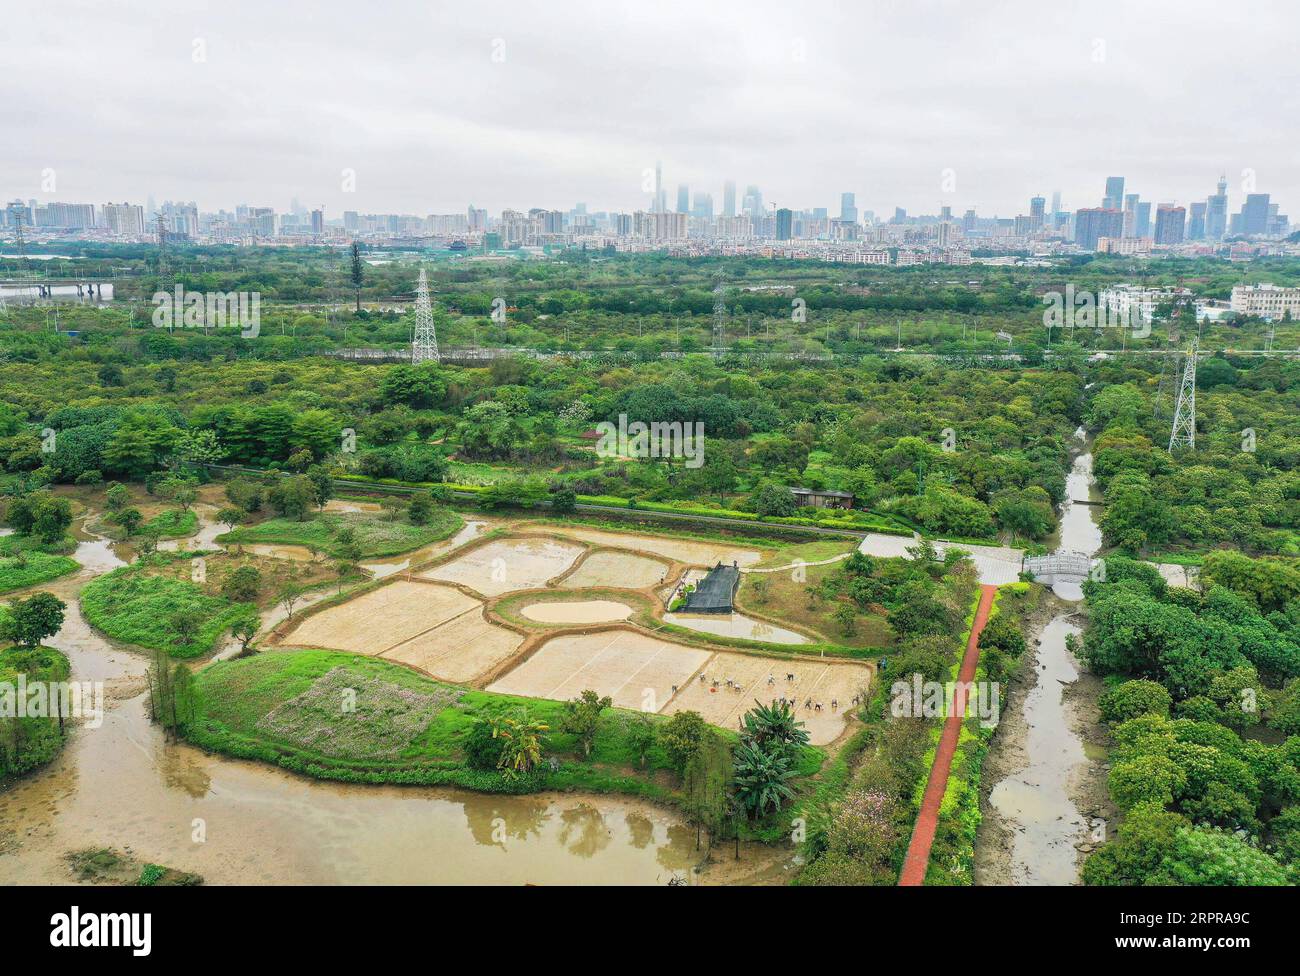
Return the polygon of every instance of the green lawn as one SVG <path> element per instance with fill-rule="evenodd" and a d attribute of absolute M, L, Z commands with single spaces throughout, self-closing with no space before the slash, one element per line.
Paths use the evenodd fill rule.
<path fill-rule="evenodd" d="M 212 651 L 219 640 L 239 618 L 256 610 L 253 604 L 235 603 L 222 597 L 209 595 L 193 582 L 147 572 L 150 566 L 163 564 L 172 557 L 156 553 L 130 566 L 117 569 L 86 584 L 81 593 L 81 608 L 88 622 L 111 638 L 153 649 L 159 649 L 176 658 L 195 657 Z M 180 643 L 171 622 L 172 616 L 181 611 L 193 611 L 201 621 L 192 644 Z"/>
<path fill-rule="evenodd" d="M 302 521 L 274 518 L 252 525 L 239 527 L 218 537 L 222 543 L 278 544 L 314 547 L 331 556 L 337 557 L 344 544 L 339 539 L 339 531 L 349 526 L 363 558 L 391 556 L 410 551 L 453 536 L 464 525 L 461 517 L 448 509 L 435 507 L 429 525 L 415 525 L 399 518 L 390 521 L 384 516 L 371 513 L 336 513 L 318 514 Z"/>
<path fill-rule="evenodd" d="M 145 522 L 139 529 L 140 533 L 154 536 L 160 539 L 172 539 L 190 537 L 198 531 L 198 520 L 194 511 L 178 509 L 168 509 Z"/>
<path fill-rule="evenodd" d="M 71 557 L 46 553 L 38 550 L 30 550 L 25 552 L 23 557 L 0 557 L 0 593 L 5 593 L 47 582 L 75 571 L 80 565 Z"/>

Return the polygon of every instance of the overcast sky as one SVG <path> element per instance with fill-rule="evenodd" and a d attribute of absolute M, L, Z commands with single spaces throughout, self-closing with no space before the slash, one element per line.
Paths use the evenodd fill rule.
<path fill-rule="evenodd" d="M 1026 212 L 1030 195 L 1061 190 L 1065 209 L 1099 205 L 1106 175 L 1126 175 L 1129 189 L 1152 201 L 1203 199 L 1226 171 L 1232 210 L 1240 206 L 1244 169 L 1295 219 L 1300 215 L 1300 3 L 1178 0 L 984 2 L 752 0 L 599 0 L 462 0 L 426 3 L 248 0 L 109 2 L 3 0 L 0 193 L 12 197 L 88 202 L 193 199 L 205 210 L 246 203 L 285 210 L 293 196 L 336 217 L 341 211 L 439 213 L 536 207 L 632 210 L 649 206 L 642 173 L 661 159 L 671 206 L 680 182 L 712 193 L 720 210 L 724 179 L 760 186 L 769 204 L 838 210 L 840 192 L 855 191 L 860 209 L 934 214 L 941 204 L 1004 216 Z M 45 169 L 54 170 L 55 193 L 41 192 Z M 355 171 L 355 191 L 344 192 L 345 170 Z"/>

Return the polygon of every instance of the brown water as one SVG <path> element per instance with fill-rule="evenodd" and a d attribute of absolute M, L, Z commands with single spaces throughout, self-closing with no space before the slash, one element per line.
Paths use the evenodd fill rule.
<path fill-rule="evenodd" d="M 267 766 L 208 754 L 185 744 L 167 742 L 146 715 L 146 658 L 95 634 L 80 613 L 75 593 L 87 579 L 123 563 L 106 540 L 85 537 L 76 554 L 89 568 L 52 586 L 68 604 L 64 627 L 49 643 L 68 654 L 75 680 L 105 681 L 105 713 L 102 726 L 75 728 L 63 753 L 51 764 L 0 793 L 0 881 L 21 884 L 68 883 L 63 854 L 86 847 L 116 847 L 142 859 L 200 873 L 211 883 L 666 884 L 673 876 L 694 880 L 691 869 L 700 859 L 693 830 L 668 812 L 640 801 L 576 795 L 499 796 L 444 789 L 357 786 L 317 782 Z"/>
<path fill-rule="evenodd" d="M 625 604 L 613 601 L 597 600 L 588 601 L 556 602 L 541 602 L 523 607 L 519 612 L 528 619 L 543 623 L 570 624 L 599 623 L 626 619 L 632 612 L 632 608 Z"/>
<path fill-rule="evenodd" d="M 1014 883 L 1029 885 L 1069 885 L 1077 881 L 1077 844 L 1088 826 L 1071 798 L 1071 786 L 1081 764 L 1089 761 L 1082 741 L 1072 728 L 1070 714 L 1064 702 L 1064 687 L 1078 680 L 1079 671 L 1065 643 L 1067 635 L 1080 633 L 1064 613 L 1049 621 L 1035 650 L 1036 684 L 1023 701 L 1027 766 L 993 786 L 989 800 L 1014 830 L 1011 872 Z M 1091 488 L 1091 454 L 1078 456 L 1068 479 L 1068 490 L 1060 521 L 1060 549 L 1094 555 L 1101 548 L 1101 533 L 1094 520 L 1092 506 L 1073 504 L 1072 499 L 1088 499 Z M 1061 598 L 1078 601 L 1082 595 L 1080 586 L 1063 580 L 1052 588 Z"/>

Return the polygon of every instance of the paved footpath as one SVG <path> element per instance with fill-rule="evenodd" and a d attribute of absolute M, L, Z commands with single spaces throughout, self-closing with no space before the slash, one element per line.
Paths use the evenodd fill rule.
<path fill-rule="evenodd" d="M 922 886 L 924 882 L 940 811 L 961 729 L 965 707 L 965 696 L 959 688 L 954 691 L 953 706 L 944 726 L 899 880 L 899 886 Z M 979 655 L 978 639 L 987 622 L 997 586 L 983 584 L 979 602 L 958 676 L 959 683 L 964 686 L 974 681 Z"/>

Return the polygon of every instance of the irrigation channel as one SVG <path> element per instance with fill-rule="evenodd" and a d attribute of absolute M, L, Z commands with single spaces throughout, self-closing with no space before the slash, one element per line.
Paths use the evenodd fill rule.
<path fill-rule="evenodd" d="M 1079 667 L 1065 644 L 1068 636 L 1081 633 L 1073 618 L 1082 595 L 1079 584 L 1069 580 L 1053 583 L 1053 593 L 1063 604 L 1045 625 L 1037 643 L 1031 641 L 1033 685 L 1021 701 L 1012 704 L 995 741 L 990 768 L 1007 764 L 1008 774 L 993 786 L 988 801 L 1010 834 L 1009 882 L 1018 885 L 1068 885 L 1078 882 L 1078 846 L 1086 840 L 1089 825 L 1075 802 L 1081 778 L 1090 764 L 1068 691 L 1080 678 Z M 1092 455 L 1085 452 L 1076 457 L 1067 482 L 1067 497 L 1061 513 L 1059 551 L 1095 555 L 1101 547 L 1101 533 L 1095 519 L 1095 506 L 1074 502 L 1089 499 L 1092 485 Z M 992 881 L 981 877 L 977 867 L 976 883 Z"/>
<path fill-rule="evenodd" d="M 98 635 L 83 619 L 77 597 L 86 582 L 121 565 L 130 552 L 77 527 L 79 572 L 39 588 L 56 593 L 68 605 L 64 627 L 49 643 L 69 656 L 74 681 L 104 681 L 105 713 L 100 727 L 78 726 L 58 759 L 0 792 L 0 881 L 11 884 L 66 884 L 72 880 L 64 855 L 82 849 L 110 847 L 147 861 L 201 874 L 208 883 L 667 884 L 670 880 L 697 881 L 693 868 L 702 861 L 694 829 L 672 811 L 639 800 L 583 794 L 491 795 L 453 789 L 348 785 L 315 781 L 260 764 L 211 755 L 183 743 L 169 742 L 147 716 L 146 656 Z M 742 844 L 740 862 L 731 861 L 731 847 L 705 874 L 705 881 L 781 879 L 790 856 Z M 212 538 L 209 514 L 202 512 L 201 540 Z M 464 531 L 452 544 L 473 536 Z"/>

